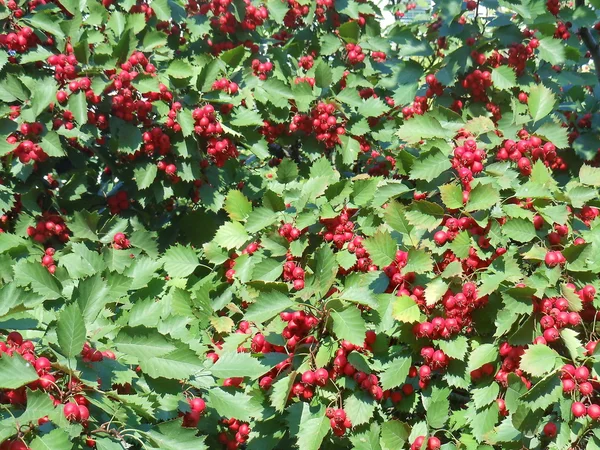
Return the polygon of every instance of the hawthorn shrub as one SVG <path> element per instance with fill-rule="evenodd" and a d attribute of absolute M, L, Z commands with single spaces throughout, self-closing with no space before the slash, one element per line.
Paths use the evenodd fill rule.
<path fill-rule="evenodd" d="M 416 2 L 388 6 L 400 21 L 384 27 L 377 5 L 360 0 L 151 0 L 0 0 L 1 221 L 0 248 L 0 449 L 285 449 L 600 449 L 600 349 L 597 345 L 600 301 L 600 209 L 598 1 L 518 0 L 445 0 L 415 15 Z"/>

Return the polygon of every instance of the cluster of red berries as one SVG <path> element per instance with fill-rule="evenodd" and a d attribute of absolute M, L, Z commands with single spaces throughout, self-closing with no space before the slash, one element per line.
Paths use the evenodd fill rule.
<path fill-rule="evenodd" d="M 477 148 L 477 144 L 475 140 L 471 139 L 466 139 L 462 145 L 454 148 L 454 156 L 451 162 L 454 169 L 458 171 L 458 174 L 465 189 L 469 190 L 469 185 L 473 178 L 473 174 L 479 173 L 483 171 L 483 166 L 482 161 L 485 159 L 486 155 L 485 151 Z"/>
<path fill-rule="evenodd" d="M 589 370 L 586 366 L 575 367 L 570 364 L 565 364 L 561 370 L 561 376 L 563 391 L 565 393 L 572 393 L 577 389 L 582 397 L 589 399 L 590 403 L 586 406 L 582 401 L 575 401 L 571 407 L 571 411 L 576 418 L 582 417 L 586 415 L 593 420 L 600 420 L 600 404 L 592 403 L 591 398 L 596 390 L 600 389 L 600 384 L 597 379 L 591 379 Z"/>
<path fill-rule="evenodd" d="M 594 206 L 584 205 L 581 210 L 577 216 L 589 227 L 591 223 L 596 217 L 600 216 L 600 209 Z"/>
<path fill-rule="evenodd" d="M 426 76 L 426 82 L 428 86 L 426 93 L 426 98 L 431 98 L 435 96 L 442 96 L 444 87 L 437 79 L 434 74 L 430 74 Z"/>
<path fill-rule="evenodd" d="M 121 232 L 117 232 L 113 237 L 113 248 L 118 250 L 123 249 L 130 248 L 131 244 L 129 240 L 125 234 Z"/>
<path fill-rule="evenodd" d="M 539 47 L 539 42 L 536 38 L 531 38 L 527 45 L 520 43 L 514 43 L 509 46 L 507 63 L 509 67 L 513 67 L 518 77 L 525 71 L 527 61 L 533 57 L 535 48 Z"/>
<path fill-rule="evenodd" d="M 342 409 L 327 408 L 326 413 L 326 417 L 330 418 L 330 425 L 334 434 L 339 437 L 343 436 L 348 428 L 352 428 L 352 424 L 350 420 L 346 415 L 346 412 Z"/>
<path fill-rule="evenodd" d="M 55 253 L 55 249 L 51 247 L 50 247 L 46 249 L 41 261 L 42 265 L 47 268 L 47 269 L 51 274 L 55 274 L 56 268 L 55 261 L 53 257 Z"/>
<path fill-rule="evenodd" d="M 15 134 L 9 136 L 6 140 L 9 144 L 15 144 L 19 142 L 13 153 L 19 160 L 22 164 L 26 164 L 30 162 L 43 162 L 47 160 L 48 156 L 39 144 L 29 139 L 25 139 L 20 142 Z M 28 135 L 36 135 L 42 132 L 41 124 L 35 123 L 28 129 Z M 29 124 L 23 124 L 21 128 L 22 130 L 24 125 L 31 125 Z"/>
<path fill-rule="evenodd" d="M 188 399 L 188 404 L 191 410 L 181 414 L 183 418 L 182 426 L 185 427 L 196 428 L 200 420 L 202 414 L 206 408 L 205 401 L 200 397 L 196 397 Z"/>
<path fill-rule="evenodd" d="M 569 30 L 572 26 L 571 22 L 562 23 L 564 22 L 558 21 L 556 29 L 554 33 L 554 37 L 558 39 L 567 40 L 569 39 L 571 35 L 569 31 Z"/>
<path fill-rule="evenodd" d="M 509 373 L 514 373 L 521 378 L 521 379 L 528 389 L 531 385 L 531 382 L 525 378 L 521 369 L 519 368 L 522 355 L 523 355 L 526 349 L 522 346 L 512 346 L 507 342 L 503 342 L 499 348 L 499 353 L 502 360 L 501 367 L 495 375 L 495 380 L 503 386 L 506 387 L 508 382 L 508 377 Z"/>
<path fill-rule="evenodd" d="M 559 14 L 560 10 L 560 0 L 547 0 L 546 3 L 546 7 L 548 11 L 552 14 L 556 16 Z"/>
<path fill-rule="evenodd" d="M 301 234 L 301 230 L 295 227 L 290 223 L 284 223 L 279 229 L 279 235 L 285 238 L 289 242 L 295 241 L 299 238 Z"/>
<path fill-rule="evenodd" d="M 195 108 L 192 112 L 192 117 L 195 121 L 194 128 L 195 133 L 201 136 L 206 137 L 213 136 L 217 134 L 221 134 L 223 131 L 221 124 L 219 123 L 215 114 L 215 110 L 213 106 L 208 104 L 200 108 Z"/>
<path fill-rule="evenodd" d="M 283 338 L 287 340 L 286 345 L 288 349 L 293 350 L 300 344 L 311 344 L 315 342 L 314 336 L 308 336 L 312 328 L 313 328 L 320 322 L 317 318 L 311 314 L 307 314 L 303 311 L 297 311 L 295 312 L 284 312 L 280 313 L 280 318 L 287 324 L 282 331 Z"/>
<path fill-rule="evenodd" d="M 290 397 L 295 396 L 305 401 L 310 401 L 314 394 L 314 386 L 325 386 L 329 378 L 329 374 L 327 370 L 323 368 L 321 368 L 314 371 L 308 370 L 303 373 L 301 377 L 301 382 L 295 383 L 290 392 Z"/>
<path fill-rule="evenodd" d="M 422 381 L 426 381 L 430 379 L 433 370 L 444 370 L 450 362 L 449 357 L 441 350 L 436 350 L 432 347 L 423 347 L 420 352 L 420 353 L 426 363 L 419 368 L 419 376 Z"/>
<path fill-rule="evenodd" d="M 294 289 L 299 290 L 303 289 L 305 284 L 304 280 L 305 276 L 305 271 L 293 261 L 285 261 L 283 268 L 283 279 L 286 281 L 292 281 Z"/>
<path fill-rule="evenodd" d="M 49 65 L 54 67 L 54 73 L 55 79 L 60 82 L 64 82 L 66 80 L 71 80 L 77 78 L 77 71 L 76 67 L 78 63 L 77 59 L 74 54 L 61 54 L 57 55 L 52 55 L 47 58 L 47 61 Z"/>
<path fill-rule="evenodd" d="M 236 146 L 231 139 L 227 138 L 220 139 L 212 138 L 208 141 L 207 148 L 207 153 L 213 160 L 217 167 L 223 167 L 227 160 L 236 158 L 239 154 Z"/>
<path fill-rule="evenodd" d="M 63 218 L 56 214 L 44 213 L 41 219 L 40 218 L 35 227 L 31 226 L 27 227 L 27 235 L 33 238 L 36 242 L 45 243 L 53 237 L 55 237 L 61 242 L 67 242 L 69 238 L 70 229 L 67 227 Z"/>
<path fill-rule="evenodd" d="M 441 441 L 436 437 L 432 436 L 427 439 L 427 443 L 426 448 L 428 450 L 436 450 L 440 449 L 441 445 Z M 426 440 L 426 436 L 418 436 L 415 440 L 411 445 L 410 450 L 421 450 Z M 469 0 L 468 4 L 469 3 L 473 0 Z M 477 3 L 474 0 L 473 3 Z"/>
<path fill-rule="evenodd" d="M 347 43 L 345 49 L 346 47 L 348 62 L 352 65 L 358 64 L 364 61 L 366 55 L 362 51 L 362 49 L 359 44 Z"/>
<path fill-rule="evenodd" d="M 487 102 L 488 98 L 486 91 L 492 84 L 491 74 L 488 70 L 483 71 L 476 69 L 465 77 L 462 82 L 462 87 L 469 91 L 472 97 L 475 102 Z"/>
<path fill-rule="evenodd" d="M 355 236 L 352 241 L 348 243 L 347 250 L 351 253 L 355 254 L 357 260 L 355 266 L 350 269 L 350 271 L 354 270 L 364 272 L 378 270 L 377 266 L 373 264 L 369 254 L 363 245 L 364 239 L 362 236 Z"/>
<path fill-rule="evenodd" d="M 110 359 L 115 360 L 116 358 L 115 354 L 110 350 L 100 351 L 92 347 L 89 342 L 85 342 L 85 343 L 81 352 L 81 357 L 84 362 L 99 362 L 106 358 Z"/>
<path fill-rule="evenodd" d="M 558 251 L 548 251 L 545 256 L 544 260 L 545 264 L 549 267 L 555 267 L 555 266 L 564 264 L 567 261 L 561 251 L 557 250 Z"/>
<path fill-rule="evenodd" d="M 260 128 L 259 133 L 266 137 L 267 142 L 272 143 L 276 141 L 279 137 L 287 131 L 287 127 L 285 123 L 272 123 L 267 120 L 263 120 L 263 126 Z"/>
<path fill-rule="evenodd" d="M 151 157 L 155 152 L 163 156 L 169 153 L 171 148 L 171 141 L 169 136 L 159 127 L 155 127 L 150 130 L 146 131 L 142 134 L 143 146 L 141 151 Z"/>
<path fill-rule="evenodd" d="M 218 90 L 223 91 L 231 95 L 235 95 L 238 91 L 239 87 L 237 83 L 229 81 L 226 77 L 213 81 L 212 88 L 214 90 Z"/>
<path fill-rule="evenodd" d="M 157 169 L 163 172 L 169 177 L 170 177 L 172 182 L 176 183 L 180 181 L 180 177 L 176 175 L 177 171 L 177 167 L 174 163 L 169 163 L 163 160 L 157 162 Z"/>
<path fill-rule="evenodd" d="M 137 91 L 130 83 L 138 76 L 138 72 L 122 70 L 118 74 L 114 73 L 109 76 L 112 82 L 105 90 L 106 93 L 112 93 L 112 113 L 117 117 L 128 122 L 133 122 L 136 118 L 143 124 L 148 127 L 153 126 L 149 116 L 153 107 L 151 101 L 137 98 Z"/>
<path fill-rule="evenodd" d="M 0 46 L 5 47 L 10 51 L 13 51 L 19 53 L 24 53 L 28 48 L 33 47 L 39 42 L 39 40 L 30 27 L 25 26 L 14 32 L 4 34 L 0 34 Z"/>
<path fill-rule="evenodd" d="M 330 219 L 320 219 L 320 222 L 326 227 L 326 231 L 323 233 L 323 237 L 326 242 L 333 242 L 337 249 L 342 249 L 346 242 L 351 242 L 354 238 L 354 232 L 353 234 L 354 224 L 349 218 L 357 211 L 354 209 L 344 208 L 338 216 Z"/>
<path fill-rule="evenodd" d="M 413 332 L 418 338 L 441 339 L 447 339 L 458 332 L 465 327 L 469 327 L 471 323 L 471 314 L 474 310 L 483 306 L 488 300 L 487 295 L 479 298 L 474 283 L 465 283 L 461 292 L 454 294 L 450 291 L 446 292 L 442 299 L 442 304 L 445 310 L 446 318 L 437 316 L 430 321 L 420 322 L 413 327 Z"/>
<path fill-rule="evenodd" d="M 314 133 L 317 140 L 324 143 L 325 147 L 329 149 L 341 143 L 339 135 L 344 135 L 346 131 L 342 123 L 338 123 L 338 119 L 335 115 L 336 108 L 334 104 L 322 102 L 319 102 L 311 111 L 310 116 L 300 114 L 296 114 L 293 118 L 290 128 L 290 132 L 302 131 L 308 134 Z"/>
<path fill-rule="evenodd" d="M 259 59 L 255 59 L 251 62 L 251 66 L 253 70 L 254 75 L 258 77 L 258 78 L 262 80 L 266 80 L 269 74 L 273 69 L 273 63 L 269 61 L 262 63 Z"/>
<path fill-rule="evenodd" d="M 402 108 L 402 113 L 404 118 L 408 119 L 416 115 L 423 115 L 429 109 L 428 100 L 426 96 L 416 96 L 411 106 L 407 106 Z"/>
<path fill-rule="evenodd" d="M 126 191 L 119 191 L 114 195 L 107 197 L 107 203 L 111 214 L 116 215 L 125 210 L 129 209 L 129 202 L 128 195 Z"/>
<path fill-rule="evenodd" d="M 309 70 L 313 67 L 314 63 L 314 61 L 313 56 L 309 55 L 308 55 L 300 57 L 298 64 L 299 66 L 305 70 Z"/>
<path fill-rule="evenodd" d="M 227 450 L 235 450 L 244 444 L 248 439 L 249 434 L 251 430 L 248 424 L 233 418 L 227 419 L 226 418 L 222 420 L 222 424 L 227 427 L 227 431 L 220 433 L 218 437 L 219 442 L 224 445 Z"/>
<path fill-rule="evenodd" d="M 306 83 L 308 83 L 313 88 L 316 82 L 315 78 L 311 77 L 296 77 L 294 81 L 295 84 Z"/>
<path fill-rule="evenodd" d="M 500 160 L 510 160 L 516 163 L 522 175 L 527 176 L 531 174 L 532 168 L 530 162 L 540 160 L 548 167 L 555 170 L 564 170 L 567 166 L 561 157 L 557 155 L 556 147 L 553 143 L 549 142 L 544 143 L 539 137 L 535 136 L 527 137 L 523 132 L 524 137 L 517 142 L 510 140 L 506 140 L 497 152 L 496 157 Z"/>
<path fill-rule="evenodd" d="M 154 15 L 154 11 L 152 7 L 144 1 L 140 1 L 138 0 L 138 3 L 130 8 L 130 13 L 140 13 L 144 14 L 147 21 L 151 19 Z"/>
<path fill-rule="evenodd" d="M 376 62 L 381 63 L 385 62 L 387 57 L 385 52 L 377 51 L 372 51 L 371 54 L 371 58 Z"/>
<path fill-rule="evenodd" d="M 460 231 L 467 230 L 471 229 L 474 225 L 472 219 L 469 217 L 462 217 L 458 219 L 451 217 L 446 217 L 441 225 L 447 229 L 445 230 L 441 230 L 435 233 L 433 237 L 436 244 L 440 246 L 444 245 L 448 241 L 453 241 Z"/>
<path fill-rule="evenodd" d="M 401 250 L 396 251 L 394 260 L 387 266 L 383 268 L 383 270 L 389 280 L 386 292 L 392 292 L 398 288 L 397 296 L 405 295 L 409 291 L 410 287 L 415 278 L 414 272 L 402 273 L 402 269 L 408 264 L 408 253 Z"/>

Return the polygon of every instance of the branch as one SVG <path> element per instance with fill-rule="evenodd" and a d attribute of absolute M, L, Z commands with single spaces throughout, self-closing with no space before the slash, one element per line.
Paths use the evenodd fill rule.
<path fill-rule="evenodd" d="M 591 31 L 587 27 L 583 27 L 579 29 L 579 34 L 582 40 L 586 47 L 589 51 L 594 62 L 595 69 L 598 80 L 600 83 L 600 46 L 593 36 Z"/>
<path fill-rule="evenodd" d="M 581 27 L 578 32 L 581 39 L 584 44 L 590 53 L 592 59 L 594 63 L 597 78 L 600 83 L 600 46 L 594 37 L 590 29 L 586 27 Z M 585 0 L 575 0 L 575 6 L 578 7 L 584 6 Z"/>

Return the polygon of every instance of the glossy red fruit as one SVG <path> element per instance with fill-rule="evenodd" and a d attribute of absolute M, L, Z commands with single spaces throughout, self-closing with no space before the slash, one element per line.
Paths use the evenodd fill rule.
<path fill-rule="evenodd" d="M 579 402 L 574 402 L 571 408 L 573 415 L 577 418 L 584 416 L 587 412 L 586 407 L 583 403 Z"/>
<path fill-rule="evenodd" d="M 556 436 L 557 432 L 557 427 L 555 423 L 551 422 L 549 422 L 544 426 L 543 431 L 544 435 L 549 438 L 553 438 Z"/>

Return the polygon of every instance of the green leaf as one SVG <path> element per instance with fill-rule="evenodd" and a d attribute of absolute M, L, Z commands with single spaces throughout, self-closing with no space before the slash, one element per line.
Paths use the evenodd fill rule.
<path fill-rule="evenodd" d="M 412 362 L 411 356 L 401 357 L 396 358 L 388 364 L 386 368 L 380 375 L 380 379 L 383 390 L 387 390 L 404 384 L 407 378 Z"/>
<path fill-rule="evenodd" d="M 410 272 L 414 272 L 418 274 L 429 272 L 433 270 L 433 261 L 431 255 L 424 250 L 418 250 L 411 247 L 408 252 L 407 263 L 403 270 L 404 273 Z"/>
<path fill-rule="evenodd" d="M 478 210 L 488 210 L 497 203 L 500 199 L 499 191 L 496 187 L 490 184 L 478 184 L 470 193 L 466 209 L 467 211 L 472 212 Z"/>
<path fill-rule="evenodd" d="M 242 60 L 245 54 L 245 48 L 242 44 L 224 52 L 220 55 L 220 59 L 231 68 L 236 68 Z"/>
<path fill-rule="evenodd" d="M 287 5 L 279 0 L 268 0 L 266 4 L 268 9 L 270 18 L 272 18 L 277 24 L 282 25 L 285 17 L 288 12 L 288 8 Z"/>
<path fill-rule="evenodd" d="M 71 95 L 70 94 L 67 106 L 69 110 L 73 113 L 73 116 L 77 123 L 81 126 L 87 123 L 88 118 L 87 115 L 87 102 L 84 90 L 79 92 Z"/>
<path fill-rule="evenodd" d="M 40 29 L 61 39 L 64 39 L 65 35 L 62 30 L 60 26 L 61 21 L 57 15 L 52 15 L 41 12 L 31 15 L 28 20 L 34 29 Z"/>
<path fill-rule="evenodd" d="M 126 354 L 134 357 L 140 360 L 148 359 L 154 356 L 158 356 L 165 355 L 175 350 L 177 347 L 164 336 L 159 333 L 158 330 L 141 327 L 123 328 L 114 339 L 114 343 L 119 351 Z"/>
<path fill-rule="evenodd" d="M 548 62 L 553 65 L 557 65 L 565 62 L 565 46 L 561 40 L 557 39 L 552 36 L 548 36 L 539 40 L 539 45 L 538 50 L 540 59 L 544 60 Z"/>
<path fill-rule="evenodd" d="M 493 383 L 486 386 L 479 387 L 472 390 L 472 394 L 473 400 L 477 409 L 479 409 L 490 404 L 495 401 L 498 397 L 499 391 L 499 387 L 497 383 Z"/>
<path fill-rule="evenodd" d="M 160 356 L 154 356 L 146 360 L 140 360 L 140 366 L 143 372 L 154 378 L 160 377 L 177 380 L 186 379 L 197 375 L 205 370 L 203 366 L 202 361 L 195 352 L 185 347 L 181 347 L 170 353 Z"/>
<path fill-rule="evenodd" d="M 250 126 L 263 126 L 264 122 L 259 112 L 257 111 L 246 108 L 237 108 L 235 113 L 230 123 L 231 126 L 241 127 Z"/>
<path fill-rule="evenodd" d="M 77 303 L 70 303 L 59 315 L 57 325 L 57 335 L 58 343 L 65 356 L 71 358 L 81 353 L 86 339 L 86 329 L 82 313 Z"/>
<path fill-rule="evenodd" d="M 144 433 L 153 440 L 161 450 L 205 450 L 208 448 L 204 443 L 204 436 L 201 437 L 197 436 L 197 430 L 182 428 L 179 421 L 171 421 L 160 424 Z"/>
<path fill-rule="evenodd" d="M 417 303 L 411 298 L 407 296 L 400 296 L 395 299 L 393 305 L 392 312 L 393 318 L 401 322 L 408 323 L 413 323 L 419 321 L 421 314 Z"/>
<path fill-rule="evenodd" d="M 44 435 L 36 437 L 31 443 L 29 447 L 32 450 L 52 450 L 73 447 L 68 433 L 64 429 L 57 428 Z M 43 417 L 43 415 L 39 415 L 38 417 Z M 102 450 L 99 446 L 98 450 Z"/>
<path fill-rule="evenodd" d="M 259 207 L 250 212 L 248 216 L 245 228 L 247 232 L 251 233 L 255 233 L 271 225 L 277 221 L 278 216 L 276 212 L 268 208 L 263 207 Z"/>
<path fill-rule="evenodd" d="M 379 230 L 373 237 L 368 238 L 363 241 L 363 245 L 367 250 L 374 264 L 381 266 L 386 266 L 392 263 L 395 259 L 397 248 L 396 242 L 392 237 L 390 233 Z"/>
<path fill-rule="evenodd" d="M 331 318 L 333 322 L 332 326 L 334 334 L 340 339 L 344 339 L 356 345 L 362 345 L 364 342 L 366 330 L 365 322 L 361 315 L 360 311 L 356 306 L 352 305 L 341 311 L 331 311 Z"/>
<path fill-rule="evenodd" d="M 376 404 L 372 396 L 364 390 L 359 390 L 349 395 L 344 402 L 344 409 L 346 412 L 347 416 L 351 421 L 353 426 L 357 426 L 371 421 L 375 410 Z"/>
<path fill-rule="evenodd" d="M 439 151 L 438 150 L 421 160 L 416 160 L 413 165 L 409 176 L 413 179 L 421 179 L 430 182 L 452 167 L 451 166 L 450 160 L 447 155 Z M 461 205 L 462 207 L 462 200 Z"/>
<path fill-rule="evenodd" d="M 55 100 L 57 90 L 57 86 L 54 79 L 48 78 L 38 80 L 38 81 L 34 86 L 32 93 L 32 110 L 35 118 L 37 118 L 41 113 L 47 109 L 50 104 Z M 56 156 L 55 154 L 50 156 Z"/>
<path fill-rule="evenodd" d="M 252 416 L 256 415 L 256 410 L 251 403 L 251 397 L 241 392 L 231 393 L 221 388 L 214 388 L 209 390 L 208 396 L 209 406 L 215 409 L 219 416 L 236 418 L 236 419 L 244 421 L 249 421 Z"/>
<path fill-rule="evenodd" d="M 140 190 L 146 189 L 152 186 L 156 177 L 158 168 L 156 164 L 150 163 L 144 166 L 134 168 L 134 174 L 135 180 L 137 185 Z"/>
<path fill-rule="evenodd" d="M 503 234 L 509 238 L 515 241 L 523 243 L 531 242 L 536 236 L 536 232 L 533 223 L 529 220 L 517 218 L 507 220 L 505 224 L 501 228 Z"/>
<path fill-rule="evenodd" d="M 225 201 L 224 208 L 228 214 L 231 220 L 237 221 L 241 221 L 245 220 L 252 211 L 252 203 L 245 197 L 243 193 L 237 190 L 231 190 L 228 194 Z"/>
<path fill-rule="evenodd" d="M 569 135 L 568 128 L 562 127 L 560 123 L 550 122 L 545 122 L 532 134 L 539 136 L 544 139 L 553 143 L 557 148 L 561 149 L 569 147 Z"/>
<path fill-rule="evenodd" d="M 220 246 L 227 249 L 232 249 L 241 246 L 250 239 L 250 238 L 242 224 L 238 222 L 227 222 L 218 229 L 214 239 L 215 242 Z"/>
<path fill-rule="evenodd" d="M 529 111 L 534 121 L 535 122 L 547 116 L 553 109 L 556 101 L 554 95 L 550 89 L 540 84 L 532 87 L 528 96 L 528 103 Z"/>
<path fill-rule="evenodd" d="M 366 117 L 378 117 L 384 114 L 389 111 L 389 107 L 379 98 L 371 97 L 363 101 L 362 105 L 359 106 L 360 113 Z"/>
<path fill-rule="evenodd" d="M 287 184 L 295 180 L 298 176 L 298 167 L 296 163 L 290 159 L 284 158 L 281 163 L 278 167 L 277 172 L 277 180 L 281 183 Z"/>
<path fill-rule="evenodd" d="M 581 311 L 583 308 L 583 304 L 581 298 L 575 293 L 573 289 L 571 289 L 565 284 L 561 284 L 561 291 L 562 295 L 568 302 L 569 310 L 577 312 Z"/>
<path fill-rule="evenodd" d="M 342 145 L 340 151 L 342 156 L 342 160 L 343 164 L 348 165 L 354 164 L 360 152 L 360 146 L 359 142 L 355 139 L 348 136 L 343 135 L 339 137 Z"/>
<path fill-rule="evenodd" d="M 579 361 L 583 358 L 584 354 L 584 346 L 578 338 L 579 333 L 573 329 L 567 328 L 563 328 L 560 332 L 561 337 L 573 361 Z"/>
<path fill-rule="evenodd" d="M 461 187 L 455 184 L 449 184 L 440 186 L 439 190 L 441 195 L 442 201 L 447 208 L 452 209 L 459 209 L 463 207 L 463 195 Z"/>
<path fill-rule="evenodd" d="M 166 74 L 173 78 L 180 79 L 184 79 L 192 77 L 194 74 L 194 69 L 189 62 L 183 59 L 174 59 L 170 64 L 166 72 Z"/>
<path fill-rule="evenodd" d="M 172 18 L 172 14 L 171 9 L 169 5 L 168 0 L 153 0 L 152 4 L 152 8 L 158 20 L 163 21 L 167 21 Z"/>
<path fill-rule="evenodd" d="M 28 361 L 24 360 L 20 354 L 15 353 L 11 356 L 5 353 L 0 359 L 0 389 L 17 389 L 38 379 L 38 375 L 36 371 Z"/>
<path fill-rule="evenodd" d="M 332 82 L 332 72 L 329 64 L 324 61 L 320 61 L 316 64 L 315 73 L 315 83 L 317 87 L 324 88 L 328 87 Z"/>
<path fill-rule="evenodd" d="M 502 90 L 508 90 L 516 85 L 516 75 L 514 71 L 511 67 L 504 65 L 497 67 L 492 69 L 491 74 L 493 84 L 495 88 Z"/>
<path fill-rule="evenodd" d="M 546 345 L 536 344 L 528 346 L 521 358 L 520 367 L 522 370 L 534 376 L 543 376 L 554 370 L 557 364 L 560 364 L 561 358 L 559 354 L 554 350 Z"/>
<path fill-rule="evenodd" d="M 403 448 L 406 442 L 408 441 L 410 433 L 410 427 L 406 424 L 398 420 L 390 420 L 382 424 L 381 435 L 381 444 L 383 450 L 395 450 Z"/>
<path fill-rule="evenodd" d="M 585 164 L 581 166 L 579 174 L 580 182 L 587 185 L 598 187 L 600 187 L 600 168 L 587 165 Z"/>
<path fill-rule="evenodd" d="M 498 358 L 498 350 L 496 345 L 490 344 L 482 344 L 471 352 L 469 359 L 467 370 L 469 372 L 478 369 L 485 364 L 493 362 Z"/>
<path fill-rule="evenodd" d="M 443 296 L 447 292 L 448 288 L 448 284 L 441 278 L 436 278 L 429 282 L 425 290 L 425 297 L 427 306 L 432 306 L 436 304 Z"/>
<path fill-rule="evenodd" d="M 452 131 L 443 127 L 441 123 L 435 118 L 429 114 L 425 114 L 423 115 L 417 115 L 414 117 L 405 121 L 400 127 L 396 134 L 401 139 L 409 143 L 416 143 L 423 139 L 448 138 L 454 135 Z"/>
<path fill-rule="evenodd" d="M 499 405 L 494 401 L 490 406 L 477 411 L 472 420 L 471 427 L 474 435 L 478 442 L 486 441 L 488 437 L 494 429 L 496 423 L 499 417 Z"/>
<path fill-rule="evenodd" d="M 46 154 L 51 157 L 60 157 L 65 155 L 64 151 L 61 144 L 59 135 L 53 131 L 49 131 L 42 139 L 40 145 Z"/>
<path fill-rule="evenodd" d="M 302 421 L 300 427 L 298 434 L 298 442 L 297 442 L 299 450 L 320 450 L 324 438 L 329 432 L 331 428 L 330 425 L 329 420 L 325 415 L 323 410 L 317 415 Z"/>
<path fill-rule="evenodd" d="M 373 198 L 377 190 L 380 179 L 378 178 L 368 178 L 370 179 L 355 180 L 352 198 L 353 203 L 358 206 L 363 206 L 370 202 Z"/>
<path fill-rule="evenodd" d="M 291 373 L 274 383 L 272 387 L 272 391 L 270 397 L 270 402 L 271 406 L 275 408 L 279 413 L 283 412 L 288 401 L 291 390 L 294 384 L 297 372 L 293 371 Z"/>
<path fill-rule="evenodd" d="M 440 205 L 426 201 L 417 201 L 412 203 L 409 210 L 405 212 L 405 215 L 411 225 L 420 229 L 427 229 L 429 232 L 439 226 L 444 216 L 444 210 Z"/>
<path fill-rule="evenodd" d="M 256 358 L 254 358 L 248 353 L 227 352 L 220 355 L 219 359 L 217 361 L 210 369 L 212 375 L 218 378 L 243 377 L 247 377 L 253 380 L 256 379 L 270 370 L 269 366 L 262 365 Z"/>
<path fill-rule="evenodd" d="M 446 388 L 440 389 L 434 386 L 430 397 L 423 396 L 423 401 L 427 414 L 426 416 L 428 425 L 433 428 L 443 428 L 448 419 L 449 401 L 450 389 Z"/>
<path fill-rule="evenodd" d="M 289 296 L 279 291 L 274 290 L 269 292 L 261 292 L 259 299 L 254 303 L 251 304 L 245 314 L 244 319 L 250 322 L 262 323 L 274 317 L 283 311 L 292 307 L 294 303 Z"/>
<path fill-rule="evenodd" d="M 455 255 L 459 258 L 468 258 L 470 249 L 473 245 L 469 232 L 465 231 L 460 231 L 449 245 L 449 247 Z"/>
<path fill-rule="evenodd" d="M 36 293 L 43 296 L 47 299 L 56 299 L 61 297 L 61 290 L 57 281 L 48 271 L 47 269 L 38 262 L 29 262 L 25 260 L 21 260 L 13 267 L 15 275 L 14 279 L 18 286 L 24 286 L 31 285 L 32 290 Z"/>
<path fill-rule="evenodd" d="M 186 247 L 179 244 L 178 245 L 170 247 L 165 253 L 162 259 L 165 269 L 170 277 L 174 278 L 177 277 L 186 277 L 193 273 L 196 268 L 198 267 L 199 263 L 198 257 L 195 250 L 190 247 Z"/>

